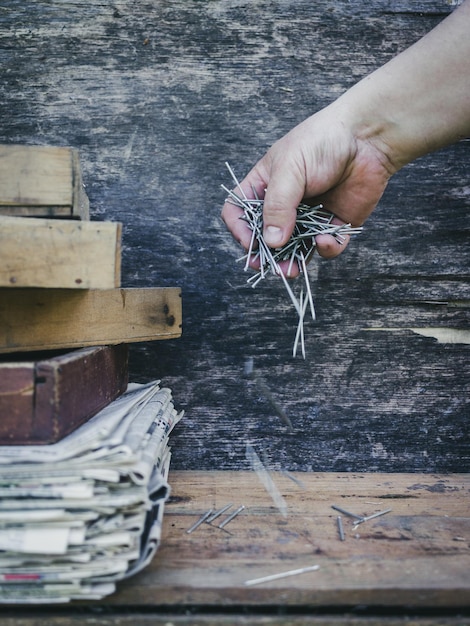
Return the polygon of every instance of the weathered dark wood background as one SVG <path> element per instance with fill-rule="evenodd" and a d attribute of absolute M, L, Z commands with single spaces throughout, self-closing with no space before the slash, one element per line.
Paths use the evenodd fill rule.
<path fill-rule="evenodd" d="M 140 382 L 159 378 L 173 390 L 175 405 L 186 414 L 172 436 L 173 469 L 246 469 L 245 444 L 250 440 L 273 468 L 317 471 L 464 472 L 469 470 L 470 383 L 468 334 L 460 333 L 457 343 L 443 343 L 410 330 L 468 329 L 470 300 L 469 265 L 469 140 L 408 165 L 394 179 L 362 235 L 335 261 L 314 260 L 310 269 L 319 320 L 307 325 L 307 360 L 290 356 L 297 322 L 280 280 L 271 279 L 252 291 L 236 258 L 241 254 L 219 218 L 224 195 L 219 184 L 232 184 L 224 165 L 227 159 L 241 177 L 279 136 L 431 29 L 454 8 L 445 0 L 377 0 L 371 2 L 339 0 L 131 1 L 4 0 L 0 7 L 0 142 L 7 143 L 63 145 L 79 148 L 92 219 L 120 220 L 124 225 L 123 286 L 180 286 L 183 291 L 183 338 L 131 347 L 131 379 Z M 256 378 L 244 377 L 245 362 L 252 357 Z M 279 416 L 279 406 L 292 422 L 295 431 L 291 434 Z"/>

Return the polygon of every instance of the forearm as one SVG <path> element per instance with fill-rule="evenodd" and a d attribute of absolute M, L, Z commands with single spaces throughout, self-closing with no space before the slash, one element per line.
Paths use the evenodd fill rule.
<path fill-rule="evenodd" d="M 292 234 L 296 218 L 296 207 L 300 201 L 320 202 L 340 220 L 357 226 L 363 224 L 378 203 L 392 175 L 407 163 L 423 155 L 470 136 L 470 0 L 466 1 L 425 37 L 350 89 L 334 102 L 304 121 L 274 144 L 252 169 L 240 184 L 247 194 L 255 192 L 263 199 L 264 240 L 272 249 L 284 245 Z M 246 249 L 249 245 L 252 233 L 240 217 L 240 209 L 227 202 L 222 213 L 227 226 Z M 333 257 L 343 249 L 332 236 L 316 237 L 317 251 L 323 256 Z"/>
<path fill-rule="evenodd" d="M 391 174 L 418 157 L 470 136 L 470 0 L 466 1 L 422 39 L 353 87 L 334 103 L 339 116 L 358 138 L 377 143 L 377 147 L 384 153 Z"/>

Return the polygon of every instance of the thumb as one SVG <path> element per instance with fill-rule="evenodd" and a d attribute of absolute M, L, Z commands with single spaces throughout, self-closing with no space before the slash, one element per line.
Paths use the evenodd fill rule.
<path fill-rule="evenodd" d="M 297 214 L 297 207 L 303 198 L 305 189 L 305 183 L 302 177 L 297 174 L 291 169 L 283 165 L 283 170 L 273 167 L 270 174 L 269 183 L 266 190 L 263 209 L 263 237 L 267 245 L 272 248 L 282 247 L 291 237 L 295 225 Z"/>

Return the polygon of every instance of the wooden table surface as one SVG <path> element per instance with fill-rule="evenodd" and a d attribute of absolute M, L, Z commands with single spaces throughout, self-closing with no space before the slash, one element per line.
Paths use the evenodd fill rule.
<path fill-rule="evenodd" d="M 185 410 L 185 417 L 173 435 L 173 469 L 248 470 L 244 452 L 247 439 L 259 447 L 277 469 L 320 471 L 465 472 L 469 470 L 470 446 L 468 427 L 470 410 L 469 341 L 470 263 L 468 170 L 470 141 L 465 141 L 410 164 L 395 176 L 364 231 L 338 260 L 312 262 L 310 272 L 318 319 L 306 323 L 306 360 L 291 357 L 297 318 L 280 280 L 267 280 L 253 291 L 237 259 L 241 252 L 219 219 L 225 194 L 219 186 L 231 184 L 225 160 L 242 176 L 277 138 L 428 31 L 456 6 L 447 0 L 376 0 L 369 2 L 302 0 L 130 2 L 8 0 L 0 9 L 0 143 L 64 145 L 78 149 L 92 218 L 123 222 L 122 286 L 127 287 L 182 287 L 183 331 L 182 338 L 131 346 L 131 379 L 137 382 L 160 379 L 173 390 L 176 408 Z M 245 364 L 253 359 L 255 378 L 244 378 Z M 288 416 L 295 432 L 290 432 L 280 416 Z"/>
<path fill-rule="evenodd" d="M 306 326 L 307 360 L 290 356 L 297 324 L 282 283 L 273 279 L 252 290 L 237 260 L 241 252 L 220 220 L 224 184 L 232 184 L 224 164 L 227 160 L 241 177 L 276 139 L 427 32 L 456 6 L 447 0 L 314 0 L 132 2 L 7 0 L 0 8 L 0 143 L 60 145 L 78 148 L 92 219 L 123 222 L 122 286 L 127 287 L 181 287 L 183 296 L 183 336 L 179 339 L 131 346 L 131 379 L 137 383 L 157 379 L 173 390 L 175 406 L 186 414 L 171 436 L 174 500 L 167 505 L 162 548 L 147 572 L 123 585 L 112 601 L 112 623 L 135 623 L 139 606 L 150 607 L 152 616 L 141 614 L 141 623 L 189 623 L 184 615 L 163 616 L 160 603 L 215 603 L 229 612 L 199 623 L 230 624 L 230 607 L 243 603 L 252 608 L 247 624 L 278 624 L 276 615 L 256 617 L 256 606 L 282 601 L 287 607 L 326 606 L 343 598 L 348 607 L 362 603 L 450 607 L 461 603 L 468 586 L 468 513 L 462 496 L 468 494 L 470 389 L 469 364 L 469 140 L 413 162 L 395 176 L 362 234 L 334 261 L 313 260 L 310 271 L 318 318 Z M 249 441 L 272 470 L 302 471 L 310 489 L 304 492 L 282 476 L 289 504 L 296 494 L 290 518 L 278 517 L 248 471 L 245 449 Z M 330 505 L 336 501 L 366 511 L 391 503 L 393 512 L 340 543 Z M 204 509 L 231 498 L 248 506 L 226 533 L 207 526 L 190 536 L 184 530 Z M 320 571 L 264 587 L 244 588 L 244 579 L 314 561 L 321 564 Z M 109 623 L 101 612 L 93 623 Z M 243 374 L 252 360 L 254 376 Z M 300 614 L 288 623 L 304 624 Z M 68 614 L 67 623 L 84 616 Z"/>
<path fill-rule="evenodd" d="M 180 471 L 170 473 L 172 496 L 166 507 L 161 549 L 151 566 L 145 572 L 124 584 L 111 600 L 120 606 L 136 602 L 140 605 L 292 606 L 323 607 L 334 606 L 353 607 L 357 606 L 470 607 L 470 477 L 466 475 L 381 474 L 329 473 L 269 474 L 286 507 L 278 506 L 255 472 L 196 472 Z M 232 502 L 231 513 L 243 504 L 246 508 L 221 530 L 218 526 L 229 514 L 223 515 L 211 524 L 205 523 L 188 535 L 187 530 L 209 509 L 217 510 Z M 331 506 L 338 506 L 362 517 L 390 509 L 389 513 L 358 525 L 342 514 L 345 540 L 341 542 L 336 521 L 339 513 Z M 320 570 L 248 587 L 245 581 L 317 564 Z"/>
<path fill-rule="evenodd" d="M 336 624 L 470 624 L 470 478 L 468 474 L 439 475 L 435 474 L 283 473 L 272 471 L 269 475 L 283 503 L 275 500 L 255 472 L 228 471 L 210 472 L 172 471 L 168 477 L 173 492 L 165 508 L 163 529 L 160 548 L 151 564 L 139 574 L 119 584 L 116 593 L 96 603 L 75 603 L 72 607 L 46 608 L 41 615 L 52 624 L 71 625 L 75 616 L 104 625 L 132 623 L 128 614 L 151 617 L 156 624 Z M 364 516 L 391 509 L 388 513 L 354 527 L 354 521 L 343 514 L 344 542 L 340 538 L 336 521 L 338 513 L 333 506 Z M 259 584 L 245 585 L 246 581 L 318 564 L 318 570 Z M 204 523 L 191 533 L 186 532 L 209 509 L 217 510 L 230 503 L 231 509 L 212 523 Z M 32 626 L 37 618 L 15 608 L 15 616 L 25 619 L 14 626 Z M 217 526 L 242 504 L 245 508 L 222 529 Z M 0 619 L 1 626 L 10 626 L 10 622 Z"/>

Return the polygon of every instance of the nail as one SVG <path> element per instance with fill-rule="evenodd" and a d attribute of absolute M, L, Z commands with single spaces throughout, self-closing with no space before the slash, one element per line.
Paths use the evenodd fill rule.
<path fill-rule="evenodd" d="M 191 533 L 199 527 L 203 522 L 207 520 L 207 519 L 212 513 L 213 509 L 209 509 L 208 511 L 201 516 L 197 522 L 193 524 L 190 528 L 186 530 L 186 533 L 190 534 Z"/>
<path fill-rule="evenodd" d="M 293 576 L 309 572 L 315 571 L 319 569 L 319 565 L 314 565 L 307 567 L 291 570 L 255 579 L 245 581 L 245 585 L 248 586 L 264 583 L 291 576 Z"/>
<path fill-rule="evenodd" d="M 364 517 L 363 518 L 355 522 L 354 530 L 359 524 L 360 524 L 376 518 L 386 514 L 392 511 L 392 509 L 386 509 L 388 510 L 381 511 L 377 513 Z"/>
<path fill-rule="evenodd" d="M 218 525 L 218 528 L 222 529 L 223 528 L 231 521 L 242 511 L 246 508 L 242 504 L 239 508 L 230 515 L 222 522 Z"/>
<path fill-rule="evenodd" d="M 299 317 L 293 355 L 296 355 L 299 342 L 302 350 L 302 355 L 305 359 L 304 319 L 305 315 L 304 303 L 309 302 L 312 320 L 315 320 L 314 302 L 307 271 L 307 265 L 316 250 L 315 237 L 320 234 L 330 234 L 342 245 L 345 241 L 344 236 L 362 233 L 362 227 L 353 227 L 349 224 L 332 225 L 334 215 L 320 204 L 313 207 L 302 203 L 297 206 L 296 222 L 291 236 L 285 245 L 281 246 L 285 231 L 280 227 L 273 225 L 265 225 L 263 230 L 263 212 L 264 200 L 259 199 L 256 189 L 252 188 L 253 198 L 248 199 L 230 165 L 226 163 L 228 169 L 237 189 L 242 193 L 240 195 L 222 185 L 228 197 L 228 201 L 242 209 L 241 217 L 252 232 L 248 252 L 243 258 L 245 262 L 245 272 L 250 268 L 250 261 L 259 263 L 259 270 L 247 281 L 253 288 L 271 273 L 282 278 L 285 287 Z M 305 285 L 307 294 L 303 301 L 298 300 L 280 267 L 282 262 L 287 262 L 287 276 L 291 275 L 293 264 L 297 262 L 300 272 L 304 274 Z M 363 519 L 358 516 L 352 515 L 356 519 Z"/>
<path fill-rule="evenodd" d="M 345 537 L 342 520 L 341 516 L 337 516 L 337 522 L 338 530 L 340 538 L 341 541 L 345 541 Z"/>
<path fill-rule="evenodd" d="M 206 522 L 209 523 L 213 522 L 215 519 L 227 511 L 233 504 L 234 503 L 230 503 L 216 511 L 206 519 Z"/>
<path fill-rule="evenodd" d="M 241 192 L 244 199 L 244 200 L 248 200 L 248 199 L 243 190 L 238 180 L 228 162 L 225 163 L 225 164 L 233 180 L 238 188 Z"/>
<path fill-rule="evenodd" d="M 332 504 L 331 508 L 349 517 L 354 518 L 354 519 L 363 521 L 363 516 L 358 515 L 348 511 L 338 506 Z"/>

